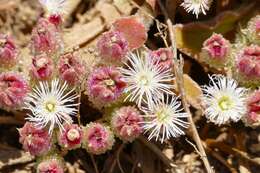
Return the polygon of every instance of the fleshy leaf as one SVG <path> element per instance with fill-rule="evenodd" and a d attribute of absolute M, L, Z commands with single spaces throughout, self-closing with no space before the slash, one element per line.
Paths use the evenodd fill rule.
<path fill-rule="evenodd" d="M 128 42 L 129 43 L 129 47 L 131 50 L 136 49 L 140 47 L 144 44 L 147 39 L 147 32 L 145 27 L 143 23 L 142 24 L 136 16 L 129 16 L 131 17 L 127 17 L 121 18 L 117 20 L 113 23 L 113 29 L 122 33 L 125 38 Z"/>

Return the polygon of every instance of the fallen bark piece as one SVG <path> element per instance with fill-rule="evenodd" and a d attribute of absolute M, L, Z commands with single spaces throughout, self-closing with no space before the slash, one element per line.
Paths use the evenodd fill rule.
<path fill-rule="evenodd" d="M 19 164 L 22 164 L 30 162 L 34 160 L 34 157 L 32 156 L 27 152 L 21 151 L 23 150 L 18 150 L 18 149 L 7 146 L 1 144 L 0 147 L 0 173 L 2 168 L 3 169 L 4 167 L 11 166 Z"/>
<path fill-rule="evenodd" d="M 65 39 L 65 44 L 67 48 L 69 48 L 80 47 L 86 44 L 99 35 L 104 31 L 104 24 L 101 18 L 102 17 L 96 17 L 90 22 L 86 24 L 74 26 L 70 31 L 71 32 L 66 33 L 64 37 Z"/>

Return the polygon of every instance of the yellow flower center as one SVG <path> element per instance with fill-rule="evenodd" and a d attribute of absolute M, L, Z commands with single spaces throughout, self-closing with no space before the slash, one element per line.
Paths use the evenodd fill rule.
<path fill-rule="evenodd" d="M 146 78 L 148 77 L 144 75 L 140 77 L 139 82 L 141 85 L 147 86 L 149 84 L 149 80 Z"/>
<path fill-rule="evenodd" d="M 169 117 L 169 115 L 165 109 L 163 108 L 156 113 L 156 114 L 158 121 L 164 123 L 166 120 L 167 122 L 167 118 Z"/>
<path fill-rule="evenodd" d="M 201 0 L 193 0 L 193 3 L 200 4 L 201 2 Z"/>
<path fill-rule="evenodd" d="M 103 82 L 108 86 L 114 86 L 115 84 L 115 83 L 112 79 L 108 79 Z"/>
<path fill-rule="evenodd" d="M 55 103 L 54 103 L 50 101 L 48 102 L 46 102 L 45 107 L 48 112 L 54 112 L 56 107 Z"/>
<path fill-rule="evenodd" d="M 232 102 L 230 98 L 225 96 L 221 98 L 220 99 L 218 103 L 219 106 L 222 111 L 226 111 L 230 109 L 232 105 Z"/>

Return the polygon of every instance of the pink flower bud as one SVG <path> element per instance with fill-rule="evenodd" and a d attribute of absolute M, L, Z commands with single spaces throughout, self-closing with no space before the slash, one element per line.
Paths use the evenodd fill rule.
<path fill-rule="evenodd" d="M 93 154 L 99 155 L 97 154 L 102 154 L 111 149 L 114 143 L 114 136 L 113 134 L 108 127 L 102 124 L 98 123 L 89 123 L 85 129 L 83 139 L 84 145 L 87 151 Z"/>
<path fill-rule="evenodd" d="M 85 67 L 82 63 L 79 58 L 76 54 L 68 53 L 70 54 L 66 54 L 60 57 L 58 64 L 58 68 L 61 78 L 67 82 L 69 83 L 67 84 L 74 85 L 79 84 L 83 79 L 86 73 L 86 71 Z"/>
<path fill-rule="evenodd" d="M 14 66 L 17 62 L 18 56 L 18 51 L 13 39 L 9 36 L 1 34 L 0 35 L 0 67 L 10 67 Z"/>
<path fill-rule="evenodd" d="M 123 81 L 122 76 L 118 69 L 114 67 L 100 67 L 96 69 L 90 74 L 90 75 L 87 82 L 89 95 L 92 99 L 100 103 L 106 104 L 114 101 L 120 97 L 123 91 L 127 84 Z"/>
<path fill-rule="evenodd" d="M 35 127 L 33 123 L 27 122 L 25 124 L 19 131 L 20 136 L 19 141 L 23 146 L 24 150 L 25 150 L 31 153 L 29 154 L 36 155 L 42 155 L 46 153 L 50 150 L 51 144 L 51 136 L 49 136 L 48 131 L 44 129 L 40 129 Z"/>
<path fill-rule="evenodd" d="M 44 160 L 42 162 L 41 161 L 37 167 L 37 173 L 64 173 L 63 167 L 64 167 L 62 163 L 59 159 L 55 158 L 51 158 Z"/>
<path fill-rule="evenodd" d="M 116 135 L 117 136 L 124 141 L 132 141 L 136 138 L 142 133 L 143 129 L 141 123 L 143 120 L 142 116 L 141 116 L 139 111 L 134 107 L 130 106 L 124 106 L 126 107 L 121 107 L 121 108 L 114 112 L 111 122 L 111 124 L 112 128 Z"/>
<path fill-rule="evenodd" d="M 260 80 L 260 47 L 256 45 L 252 45 L 248 47 L 246 47 L 237 55 L 236 60 L 236 65 L 237 71 L 241 77 L 242 77 L 245 79 L 249 79 L 254 80 L 259 82 Z"/>
<path fill-rule="evenodd" d="M 230 48 L 231 50 L 229 41 L 224 38 L 221 34 L 213 34 L 211 37 L 206 40 L 203 44 L 202 52 L 202 56 L 203 60 L 211 66 L 214 67 L 218 68 L 219 67 L 225 67 L 229 61 L 230 50 Z"/>
<path fill-rule="evenodd" d="M 247 104 L 247 111 L 246 120 L 246 124 L 250 126 L 256 126 L 260 125 L 260 89 L 256 91 L 251 94 L 248 99 Z"/>
<path fill-rule="evenodd" d="M 167 48 L 160 48 L 160 49 L 153 51 L 150 52 L 148 56 L 148 58 L 150 58 L 154 63 L 160 65 L 158 66 L 166 70 L 169 69 L 171 69 L 173 66 L 173 54 L 171 50 Z"/>
<path fill-rule="evenodd" d="M 64 124 L 64 129 L 63 131 L 59 131 L 58 136 L 58 141 L 59 145 L 65 148 L 70 150 L 73 149 L 78 148 L 82 145 L 81 144 L 83 133 L 82 129 L 76 124 L 66 124 L 65 126 Z"/>
<path fill-rule="evenodd" d="M 54 67 L 53 60 L 46 55 L 47 54 L 41 54 L 43 55 L 36 56 L 32 59 L 32 63 L 30 71 L 33 78 L 37 79 L 38 80 L 45 80 L 50 79 L 53 73 Z"/>
<path fill-rule="evenodd" d="M 15 73 L 9 72 L 5 72 L 7 73 L 1 73 L 0 76 L 0 107 L 5 109 L 8 110 L 18 109 L 22 104 L 26 95 L 28 94 L 29 88 L 27 81 L 20 75 Z"/>
<path fill-rule="evenodd" d="M 62 44 L 61 39 L 56 27 L 46 19 L 42 18 L 40 18 L 35 28 L 33 29 L 32 34 L 32 40 L 31 38 L 32 44 L 32 50 L 34 54 L 39 54 L 43 53 L 50 54 L 56 53 L 62 46 Z"/>
<path fill-rule="evenodd" d="M 119 31 L 110 31 L 103 33 L 103 34 L 97 43 L 97 47 L 101 57 L 106 61 L 111 62 L 115 62 L 119 63 L 125 60 L 128 49 L 128 44 L 126 40 Z"/>
<path fill-rule="evenodd" d="M 130 16 L 128 17 L 120 18 L 113 23 L 113 30 L 118 31 L 123 34 L 124 38 L 126 38 L 130 50 L 136 49 L 141 47 L 145 42 L 147 39 L 147 33 L 146 29 L 144 25 L 137 17 L 138 16 Z"/>

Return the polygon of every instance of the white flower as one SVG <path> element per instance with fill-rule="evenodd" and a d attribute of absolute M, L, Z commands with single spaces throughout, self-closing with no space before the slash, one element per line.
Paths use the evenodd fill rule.
<path fill-rule="evenodd" d="M 204 13 L 202 14 L 206 15 L 206 11 L 209 10 L 210 6 L 212 2 L 212 0 L 184 0 L 182 4 L 180 5 L 183 6 L 185 10 L 189 13 L 195 14 L 197 18 L 200 13 Z"/>
<path fill-rule="evenodd" d="M 126 67 L 120 69 L 123 75 L 123 78 L 128 85 L 125 90 L 128 95 L 125 100 L 134 101 L 140 106 L 144 102 L 149 104 L 155 100 L 160 98 L 162 93 L 167 93 L 172 94 L 172 90 L 173 86 L 171 83 L 173 79 L 173 76 L 170 70 L 166 70 L 159 66 L 158 63 L 154 63 L 150 58 L 144 57 L 146 56 L 141 57 L 138 52 L 135 54 L 130 52 L 127 56 L 130 64 L 125 63 Z"/>
<path fill-rule="evenodd" d="M 65 10 L 66 0 L 39 0 L 39 1 L 47 11 L 49 14 L 54 15 L 61 15 L 65 13 Z"/>
<path fill-rule="evenodd" d="M 222 124 L 232 121 L 236 122 L 241 119 L 241 118 L 246 112 L 246 95 L 247 91 L 245 88 L 239 87 L 238 88 L 238 83 L 234 80 L 221 75 L 212 75 L 214 76 L 210 76 L 210 85 L 208 86 L 204 86 L 202 89 L 204 94 L 202 98 L 202 101 L 205 106 L 205 116 L 212 122 L 219 125 Z"/>
<path fill-rule="evenodd" d="M 150 140 L 155 137 L 156 141 L 160 138 L 161 144 L 165 139 L 169 139 L 171 137 L 178 137 L 185 134 L 183 130 L 183 129 L 188 127 L 189 123 L 185 121 L 188 115 L 187 113 L 183 112 L 183 108 L 181 106 L 181 102 L 177 101 L 178 98 L 173 95 L 173 96 L 166 95 L 166 99 L 163 95 L 160 100 L 154 102 L 146 107 L 147 108 L 143 107 L 140 109 L 146 114 L 144 118 L 143 127 L 145 131 L 150 133 L 148 139 Z"/>
<path fill-rule="evenodd" d="M 58 125 L 59 129 L 63 131 L 63 122 L 70 123 L 72 120 L 70 116 L 77 114 L 77 109 L 75 108 L 78 104 L 73 103 L 78 96 L 75 94 L 71 94 L 75 91 L 73 90 L 66 92 L 68 86 L 66 83 L 60 84 L 59 80 L 56 79 L 51 82 L 51 86 L 46 82 L 40 82 L 39 86 L 33 89 L 33 93 L 29 94 L 27 98 L 25 103 L 26 107 L 24 107 L 32 112 L 26 119 L 34 123 L 38 128 L 43 128 L 49 125 L 49 133 L 53 133 L 52 132 L 56 125 Z"/>

